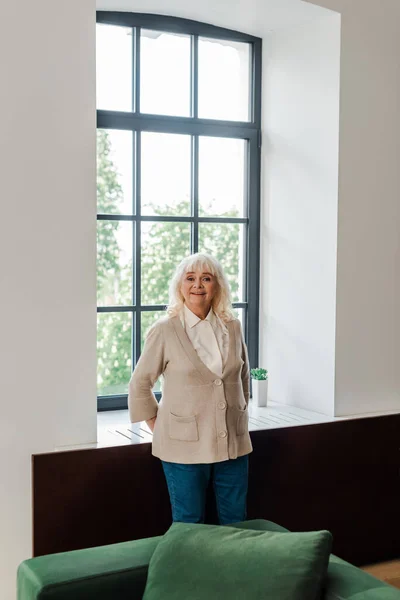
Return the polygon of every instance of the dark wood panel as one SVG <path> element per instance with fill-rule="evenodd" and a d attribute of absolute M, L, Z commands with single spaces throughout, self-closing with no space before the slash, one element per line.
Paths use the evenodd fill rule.
<path fill-rule="evenodd" d="M 334 537 L 334 553 L 355 564 L 366 564 L 400 557 L 400 414 L 386 416 L 251 432 L 254 449 L 250 459 L 248 517 L 270 519 L 292 530 L 330 529 Z M 160 462 L 152 456 L 150 444 L 115 447 L 42 454 L 33 456 L 33 552 L 35 556 L 163 534 L 170 524 L 171 516 L 167 490 Z M 208 522 L 216 522 L 211 493 L 208 511 Z"/>
<path fill-rule="evenodd" d="M 287 429 L 253 433 L 253 439 L 256 450 L 251 466 L 249 497 L 249 514 L 251 518 L 258 516 L 278 522 L 292 530 L 330 529 L 334 536 L 334 552 L 346 560 L 358 565 L 385 560 L 400 556 L 400 520 L 399 516 L 400 496 L 400 414 L 382 417 L 351 420 Z"/>

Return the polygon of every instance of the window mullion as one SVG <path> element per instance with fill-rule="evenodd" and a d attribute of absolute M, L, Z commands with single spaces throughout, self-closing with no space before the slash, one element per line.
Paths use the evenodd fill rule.
<path fill-rule="evenodd" d="M 247 299 L 248 303 L 247 318 L 247 330 L 248 348 L 250 365 L 258 365 L 259 341 L 259 292 L 260 284 L 259 280 L 260 266 L 260 155 L 257 141 L 254 137 L 249 143 L 248 189 L 249 199 L 249 223 L 247 228 L 246 259 L 246 269 L 248 278 L 247 285 Z"/>
<path fill-rule="evenodd" d="M 198 35 L 191 36 L 191 116 L 196 119 L 198 118 Z"/>
<path fill-rule="evenodd" d="M 141 252 L 140 195 L 140 134 L 137 130 L 134 135 L 133 170 L 134 187 L 133 192 L 133 212 L 137 217 L 133 230 L 133 262 L 132 266 L 133 292 L 133 302 L 135 306 L 135 310 L 132 316 L 132 369 L 134 369 L 140 354 L 140 337 L 141 325 L 140 302 L 141 256 Z M 133 113 L 140 114 L 140 27 L 134 27 L 133 32 L 133 60 L 132 62 L 133 74 L 132 80 L 133 84 Z"/>
<path fill-rule="evenodd" d="M 199 198 L 198 194 L 199 192 L 199 139 L 196 135 L 192 137 L 192 156 L 191 167 L 192 171 L 191 175 L 192 181 L 192 210 L 193 220 L 192 224 L 191 247 L 192 254 L 198 252 L 198 233 L 199 223 L 198 219 L 199 213 Z"/>
<path fill-rule="evenodd" d="M 137 218 L 136 222 L 135 245 L 134 249 L 135 261 L 135 306 L 136 306 L 133 338 L 134 354 L 134 364 L 136 364 L 141 352 L 141 313 L 140 309 L 141 305 L 141 217 L 141 133 L 136 131 L 135 158 L 135 206 Z"/>
<path fill-rule="evenodd" d="M 136 218 L 132 224 L 132 270 L 131 274 L 132 288 L 132 304 L 135 308 L 131 316 L 131 323 L 132 331 L 131 346 L 132 372 L 136 363 L 136 344 L 135 340 L 136 320 L 137 309 L 136 304 L 136 294 L 137 290 L 136 279 L 136 275 L 137 271 L 136 266 L 136 240 L 138 224 Z M 132 202 L 132 214 L 136 216 L 137 196 L 137 160 L 136 153 L 137 155 L 136 141 L 137 133 L 133 131 L 132 142 L 132 171 L 133 175 Z M 133 94 L 136 87 L 133 85 Z"/>
<path fill-rule="evenodd" d="M 135 27 L 133 31 L 133 61 L 132 65 L 133 71 L 133 75 L 132 79 L 133 85 L 133 112 L 137 114 L 140 113 L 140 39 L 141 31 L 139 27 Z"/>
<path fill-rule="evenodd" d="M 250 88 L 252 91 L 252 104 L 253 120 L 259 128 L 261 125 L 261 90 L 262 68 L 262 44 L 261 40 L 257 40 L 252 45 L 252 80 Z"/>

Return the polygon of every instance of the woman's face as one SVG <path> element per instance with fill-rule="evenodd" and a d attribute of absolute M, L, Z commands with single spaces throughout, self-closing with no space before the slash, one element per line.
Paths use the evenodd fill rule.
<path fill-rule="evenodd" d="M 190 310 L 196 314 L 199 312 L 205 317 L 210 309 L 212 301 L 218 289 L 218 284 L 215 276 L 207 272 L 199 270 L 191 272 L 187 272 L 184 276 L 181 287 L 181 291 L 186 304 Z"/>

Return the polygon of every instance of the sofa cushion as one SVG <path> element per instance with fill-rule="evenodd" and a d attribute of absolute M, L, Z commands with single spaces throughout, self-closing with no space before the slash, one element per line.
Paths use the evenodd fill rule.
<path fill-rule="evenodd" d="M 332 540 L 331 535 L 328 531 L 296 533 L 269 532 L 198 524 L 174 523 L 159 543 L 150 561 L 148 578 L 143 600 L 180 600 L 185 597 L 194 600 L 219 600 L 223 597 L 245 600 L 287 599 L 294 600 L 316 600 L 320 595 L 328 563 Z"/>

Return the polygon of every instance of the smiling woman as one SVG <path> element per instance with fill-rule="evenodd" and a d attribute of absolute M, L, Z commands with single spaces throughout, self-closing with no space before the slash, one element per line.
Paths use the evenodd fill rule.
<path fill-rule="evenodd" d="M 146 420 L 153 433 L 152 454 L 161 459 L 169 490 L 174 521 L 204 522 L 206 490 L 211 479 L 214 486 L 220 523 L 227 524 L 246 519 L 248 456 L 252 449 L 248 430 L 249 368 L 247 353 L 239 320 L 233 316 L 229 285 L 220 263 L 209 254 L 194 254 L 181 261 L 170 284 L 170 300 L 166 315 L 149 330 L 142 354 L 133 373 L 129 388 L 129 407 L 131 422 Z M 162 374 L 162 402 L 158 405 L 151 388 Z"/>

